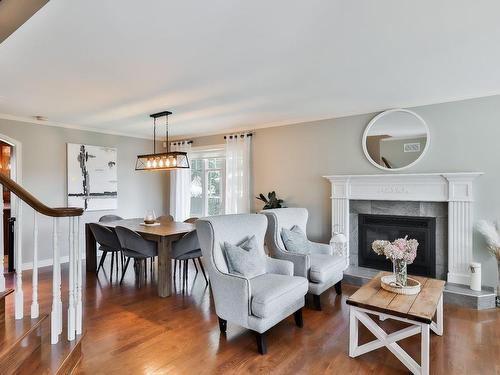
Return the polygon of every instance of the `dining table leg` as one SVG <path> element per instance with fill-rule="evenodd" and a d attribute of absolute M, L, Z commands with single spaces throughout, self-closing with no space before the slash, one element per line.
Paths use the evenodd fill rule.
<path fill-rule="evenodd" d="M 158 243 L 157 241 L 158 257 L 158 282 L 157 280 L 158 295 L 161 297 L 169 297 L 171 294 L 171 255 L 170 257 L 172 239 L 167 237 L 162 237 Z"/>
<path fill-rule="evenodd" d="M 96 240 L 90 228 L 90 224 L 85 224 L 85 233 L 86 255 L 86 272 L 96 272 L 97 266 L 97 253 Z"/>

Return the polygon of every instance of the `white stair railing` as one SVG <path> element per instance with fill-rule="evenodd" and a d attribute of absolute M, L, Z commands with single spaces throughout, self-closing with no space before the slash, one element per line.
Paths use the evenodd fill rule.
<path fill-rule="evenodd" d="M 76 264 L 76 279 L 75 283 L 76 287 L 76 334 L 82 334 L 83 320 L 82 290 L 83 281 L 82 270 L 82 254 L 80 248 L 81 241 L 80 234 L 84 231 L 80 231 L 80 227 L 81 223 L 80 216 L 73 218 L 76 223 L 75 228 L 75 239 L 76 243 L 74 251 L 76 258 L 75 262 Z"/>
<path fill-rule="evenodd" d="M 24 300 L 22 272 L 23 258 L 22 233 L 23 226 L 22 215 L 23 201 L 34 209 L 33 230 L 33 259 L 31 317 L 36 319 L 39 315 L 38 289 L 39 279 L 39 213 L 53 218 L 53 230 L 52 234 L 53 244 L 52 289 L 51 334 L 51 343 L 56 345 L 63 330 L 63 318 L 61 288 L 62 284 L 61 267 L 61 244 L 59 240 L 60 217 L 69 217 L 68 237 L 69 269 L 68 287 L 69 291 L 68 310 L 68 330 L 67 338 L 70 342 L 75 339 L 77 334 L 82 334 L 82 271 L 81 264 L 82 258 L 80 250 L 80 217 L 83 213 L 83 209 L 70 207 L 62 208 L 51 208 L 45 205 L 10 178 L 0 174 L 0 249 L 3 249 L 3 189 L 7 188 L 11 191 L 12 203 L 16 213 L 15 238 L 14 242 L 15 252 L 15 266 L 16 270 L 15 279 L 15 319 L 22 319 L 24 315 Z M 2 270 L 0 274 L 0 292 L 5 291 L 5 277 Z"/>
<path fill-rule="evenodd" d="M 58 218 L 54 216 L 53 221 L 53 287 L 52 291 L 53 293 L 51 317 L 51 343 L 56 344 L 59 339 L 59 335 L 62 331 L 62 311 L 61 288 L 61 278 L 60 257 L 60 253 L 58 241 Z"/>
<path fill-rule="evenodd" d="M 16 270 L 16 282 L 14 298 L 15 298 L 15 319 L 19 320 L 23 318 L 24 314 L 24 298 L 22 276 L 22 256 L 23 252 L 22 243 L 22 200 L 16 197 L 11 194 L 11 202 L 15 201 L 17 214 L 16 223 L 16 229 L 14 239 L 15 250 Z M 3 211 L 2 216 L 3 218 Z"/>
<path fill-rule="evenodd" d="M 75 221 L 73 217 L 69 217 L 69 286 L 68 319 L 68 340 L 70 341 L 74 340 L 75 336 L 76 328 L 76 316 L 75 299 L 76 283 L 75 272 L 76 268 L 75 255 L 75 227 Z"/>
<path fill-rule="evenodd" d="M 34 319 L 39 317 L 38 291 L 38 220 L 37 213 L 34 209 L 33 236 L 33 258 L 32 281 L 32 295 L 31 314 L 31 318 Z"/>

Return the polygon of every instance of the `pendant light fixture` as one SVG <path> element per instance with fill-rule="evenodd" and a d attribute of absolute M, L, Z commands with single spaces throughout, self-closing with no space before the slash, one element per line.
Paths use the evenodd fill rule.
<path fill-rule="evenodd" d="M 153 118 L 154 123 L 153 134 L 153 154 L 138 155 L 135 170 L 164 170 L 185 169 L 190 167 L 187 154 L 186 152 L 170 151 L 170 147 L 168 129 L 168 116 L 172 114 L 169 110 L 149 115 Z M 165 135 L 167 152 L 162 153 L 156 153 L 156 123 L 157 119 L 165 116 Z"/>

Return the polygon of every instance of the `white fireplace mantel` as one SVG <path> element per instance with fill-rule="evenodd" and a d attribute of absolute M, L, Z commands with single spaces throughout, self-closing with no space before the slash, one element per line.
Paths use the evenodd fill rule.
<path fill-rule="evenodd" d="M 472 258 L 472 240 L 473 218 L 472 210 L 473 198 L 473 181 L 484 173 L 478 172 L 465 172 L 461 173 L 426 173 L 402 174 L 350 175 L 339 175 L 325 176 L 331 183 L 332 215 L 332 231 L 340 231 L 347 235 L 349 245 L 349 200 L 378 200 L 448 202 L 448 282 L 464 284 L 469 284 L 469 275 L 468 268 Z M 349 250 L 345 263 L 349 264 Z"/>

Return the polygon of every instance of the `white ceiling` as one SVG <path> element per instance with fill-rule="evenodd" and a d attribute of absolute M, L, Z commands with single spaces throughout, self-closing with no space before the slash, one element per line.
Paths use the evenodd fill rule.
<path fill-rule="evenodd" d="M 178 136 L 192 136 L 236 129 L 247 129 L 369 112 L 395 107 L 405 107 L 491 95 L 500 93 L 500 1 L 439 0 L 360 0 L 356 1 L 340 0 L 255 0 L 251 1 L 217 0 L 210 1 L 134 0 L 52 0 L 25 24 L 0 45 L 0 113 L 23 117 L 42 115 L 48 117 L 50 122 L 146 137 L 151 135 L 150 113 L 167 109 L 173 111 L 171 132 Z"/>

